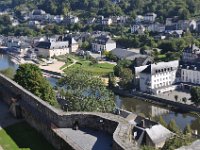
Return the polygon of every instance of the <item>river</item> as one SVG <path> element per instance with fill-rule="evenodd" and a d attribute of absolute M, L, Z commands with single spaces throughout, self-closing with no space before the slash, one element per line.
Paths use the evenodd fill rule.
<path fill-rule="evenodd" d="M 162 116 L 164 120 L 165 120 L 168 124 L 170 120 L 174 119 L 179 127 L 182 129 L 184 129 L 187 124 L 190 124 L 192 129 L 194 130 L 198 130 L 198 133 L 200 133 L 200 118 L 197 117 L 190 114 L 172 111 L 150 103 L 133 98 L 119 98 L 121 99 L 120 104 L 122 109 L 125 109 L 129 111 L 134 112 L 140 115 L 146 116 L 147 117 L 151 117 Z M 19 66 L 12 62 L 10 57 L 6 55 L 0 54 L 0 70 L 5 69 L 9 67 L 16 69 Z M 47 78 L 54 87 L 56 84 L 57 79 L 53 78 Z"/>

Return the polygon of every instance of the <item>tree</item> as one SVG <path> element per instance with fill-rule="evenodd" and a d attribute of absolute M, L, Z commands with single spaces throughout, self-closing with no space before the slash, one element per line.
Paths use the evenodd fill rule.
<path fill-rule="evenodd" d="M 192 132 L 192 130 L 189 124 L 187 124 L 183 132 L 183 133 L 187 135 L 187 134 L 191 134 Z"/>
<path fill-rule="evenodd" d="M 178 99 L 178 95 L 174 95 L 174 97 L 177 103 Z"/>
<path fill-rule="evenodd" d="M 13 68 L 6 68 L 8 69 L 0 70 L 0 74 L 1 73 L 9 78 L 11 78 L 11 80 L 14 76 L 15 72 Z"/>
<path fill-rule="evenodd" d="M 160 116 L 158 122 L 159 120 L 159 123 L 165 127 L 167 127 L 167 123 L 165 121 L 162 116 Z"/>
<path fill-rule="evenodd" d="M 85 72 L 81 70 L 69 70 L 64 78 L 60 79 L 58 83 L 60 87 L 64 87 L 66 88 L 65 95 L 66 96 L 64 96 L 67 101 L 68 105 L 68 110 L 71 111 L 86 111 L 91 112 L 95 111 L 100 112 L 111 112 L 113 111 L 115 106 L 114 101 L 114 96 L 106 87 L 102 81 L 99 77 L 95 77 L 90 74 Z"/>
<path fill-rule="evenodd" d="M 191 100 L 194 104 L 198 106 L 200 103 L 200 87 L 193 87 L 190 92 L 191 96 Z"/>
<path fill-rule="evenodd" d="M 113 73 L 110 73 L 109 76 L 108 84 L 109 88 L 111 88 L 115 87 L 117 82 L 116 81 L 115 77 Z"/>
<path fill-rule="evenodd" d="M 188 98 L 184 97 L 183 96 L 182 100 L 186 105 L 187 100 L 187 99 Z"/>
<path fill-rule="evenodd" d="M 122 70 L 119 76 L 120 78 L 120 80 L 119 85 L 125 89 L 129 89 L 133 86 L 132 83 L 133 77 L 132 70 L 128 68 L 122 68 Z"/>
<path fill-rule="evenodd" d="M 16 73 L 14 77 L 14 81 L 15 81 L 23 87 L 31 92 L 42 99 L 43 100 L 47 102 L 52 105 L 55 105 L 56 103 L 56 99 L 55 94 L 52 87 L 51 86 L 48 81 L 44 78 L 40 69 L 36 65 L 32 64 L 24 64 L 20 65 L 16 72 Z"/>
<path fill-rule="evenodd" d="M 168 125 L 169 126 L 167 126 L 170 131 L 177 133 L 179 130 L 179 129 L 175 121 L 176 120 L 171 120 Z"/>

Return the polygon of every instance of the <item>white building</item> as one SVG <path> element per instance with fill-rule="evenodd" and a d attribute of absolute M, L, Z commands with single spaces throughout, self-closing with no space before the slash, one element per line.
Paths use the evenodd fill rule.
<path fill-rule="evenodd" d="M 96 37 L 92 43 L 92 51 L 97 52 L 107 50 L 105 51 L 110 51 L 116 48 L 116 42 L 111 39 L 111 37 L 103 35 Z"/>
<path fill-rule="evenodd" d="M 155 20 L 157 16 L 157 14 L 153 13 L 148 13 L 144 15 L 144 21 L 149 22 L 155 22 Z"/>
<path fill-rule="evenodd" d="M 65 17 L 63 21 L 67 24 L 75 24 L 79 22 L 79 18 L 77 16 L 69 15 Z"/>
<path fill-rule="evenodd" d="M 148 25 L 148 29 L 147 27 L 148 31 L 155 32 L 159 32 L 160 33 L 165 31 L 165 25 L 158 23 L 155 23 Z"/>
<path fill-rule="evenodd" d="M 112 23 L 112 19 L 110 18 L 103 18 L 102 21 L 102 25 L 111 25 Z"/>
<path fill-rule="evenodd" d="M 187 64 L 182 64 L 180 65 L 181 75 L 181 83 L 184 84 L 184 83 L 187 84 L 191 85 L 192 84 L 200 85 L 200 67 L 199 65 Z"/>
<path fill-rule="evenodd" d="M 63 16 L 59 15 L 55 16 L 53 17 L 55 18 L 53 18 L 56 23 L 61 23 L 63 20 L 64 19 Z"/>
<path fill-rule="evenodd" d="M 156 64 L 153 64 L 149 65 L 143 70 L 139 73 L 140 81 L 140 91 L 153 94 L 157 94 L 174 90 L 176 87 L 177 86 L 173 85 L 176 81 L 176 75 L 179 64 L 179 62 L 177 59 L 176 61 L 164 62 L 160 62 Z M 143 66 L 142 66 L 143 68 L 145 67 Z"/>
<path fill-rule="evenodd" d="M 144 33 L 146 29 L 143 25 L 139 24 L 133 24 L 131 27 L 131 33 L 133 33 L 144 34 Z"/>
<path fill-rule="evenodd" d="M 42 41 L 35 44 L 35 52 L 37 52 L 38 56 L 48 57 L 50 58 L 54 56 L 64 55 L 68 53 L 69 53 L 69 47 L 68 49 L 69 44 L 68 41 L 62 41 L 48 40 L 46 41 Z"/>
<path fill-rule="evenodd" d="M 140 22 L 144 21 L 144 17 L 141 15 L 137 15 L 135 19 L 136 24 L 137 23 L 141 23 Z"/>

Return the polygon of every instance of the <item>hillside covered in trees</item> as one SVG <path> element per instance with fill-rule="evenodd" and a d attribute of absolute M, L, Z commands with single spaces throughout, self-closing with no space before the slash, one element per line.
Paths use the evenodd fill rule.
<path fill-rule="evenodd" d="M 80 16 L 87 16 L 87 17 L 99 15 L 109 16 L 110 15 L 124 15 L 124 14 L 132 16 L 134 18 L 136 14 L 143 14 L 149 12 L 154 12 L 158 14 L 158 19 L 162 22 L 167 17 L 171 17 L 176 15 L 183 19 L 185 19 L 196 16 L 200 15 L 200 0 L 1 0 L 0 5 L 0 9 L 10 8 L 14 8 L 15 11 L 23 10 L 23 9 L 27 8 L 31 10 L 37 8 L 42 9 L 51 14 L 61 14 L 65 15 L 69 12 L 73 12 Z"/>

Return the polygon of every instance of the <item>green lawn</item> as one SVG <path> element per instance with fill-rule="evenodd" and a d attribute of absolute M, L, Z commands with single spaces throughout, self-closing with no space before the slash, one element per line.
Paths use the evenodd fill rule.
<path fill-rule="evenodd" d="M 83 61 L 80 61 L 70 67 L 65 70 L 66 71 L 72 69 L 82 69 L 82 70 L 90 73 L 94 75 L 100 75 L 105 76 L 114 71 L 113 70 L 114 65 L 107 63 L 91 64 L 91 61 L 85 60 L 81 60 Z"/>
<path fill-rule="evenodd" d="M 53 146 L 47 142 L 47 140 L 41 134 L 31 127 L 25 122 L 22 122 L 8 127 L 4 129 L 0 130 L 0 144 L 3 148 L 5 150 L 54 150 Z"/>

